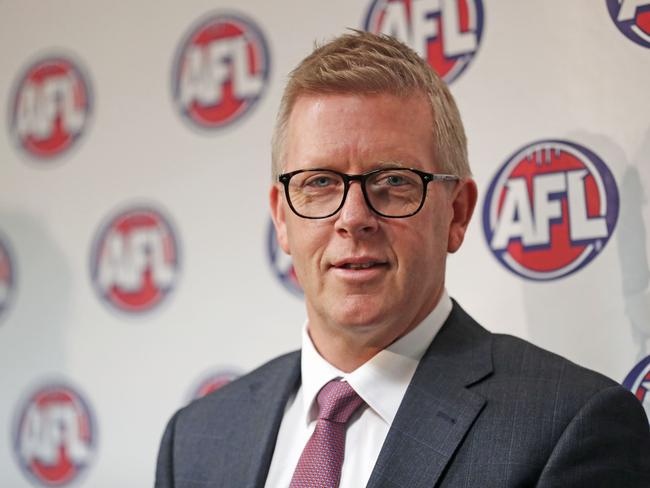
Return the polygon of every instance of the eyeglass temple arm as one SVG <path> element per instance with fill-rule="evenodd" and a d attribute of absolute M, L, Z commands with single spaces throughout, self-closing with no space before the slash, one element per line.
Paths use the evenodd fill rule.
<path fill-rule="evenodd" d="M 459 176 L 447 174 L 432 174 L 431 176 L 431 180 L 434 181 L 457 181 L 461 179 Z"/>

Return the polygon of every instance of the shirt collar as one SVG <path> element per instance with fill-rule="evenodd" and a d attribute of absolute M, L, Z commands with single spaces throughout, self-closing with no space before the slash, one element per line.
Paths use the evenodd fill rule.
<path fill-rule="evenodd" d="M 420 360 L 451 312 L 452 303 L 445 289 L 438 304 L 418 326 L 386 348 L 351 373 L 345 373 L 332 365 L 320 356 L 312 342 L 307 330 L 307 324 L 303 327 L 301 364 L 303 413 L 306 424 L 317 417 L 316 395 L 325 384 L 336 378 L 342 378 L 348 382 L 363 399 L 387 424 L 391 425 L 404 395 Z"/>

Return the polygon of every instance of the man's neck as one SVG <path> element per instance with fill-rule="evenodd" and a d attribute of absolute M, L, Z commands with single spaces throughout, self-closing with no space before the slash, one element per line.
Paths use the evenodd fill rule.
<path fill-rule="evenodd" d="M 313 344 L 318 353 L 328 362 L 345 373 L 349 373 L 355 370 L 373 357 L 378 353 L 386 346 L 361 343 L 358 337 L 352 338 L 344 336 L 338 335 L 331 337 L 326 337 L 326 334 L 321 334 L 318 329 L 314 330 L 309 329 L 308 331 Z"/>
<path fill-rule="evenodd" d="M 347 373 L 352 372 L 393 343 L 413 330 L 432 310 L 428 310 L 421 317 L 421 313 L 412 319 L 408 325 L 403 324 L 354 326 L 349 328 L 338 326 L 325 327 L 320 324 L 316 325 L 310 320 L 308 326 L 308 333 L 315 348 L 323 358 L 338 369 Z"/>
<path fill-rule="evenodd" d="M 335 323 L 318 313 L 307 301 L 308 329 L 309 335 L 315 348 L 324 359 L 340 370 L 348 373 L 353 371 L 390 345 L 416 328 L 438 305 L 445 291 L 443 286 L 436 292 L 431 294 L 432 300 L 425 304 L 411 315 L 402 314 L 399 318 L 393 317 L 390 321 L 361 324 Z"/>

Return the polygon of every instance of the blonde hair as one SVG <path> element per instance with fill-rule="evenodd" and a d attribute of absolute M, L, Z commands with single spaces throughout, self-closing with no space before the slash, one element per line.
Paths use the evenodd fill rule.
<path fill-rule="evenodd" d="M 272 173 L 274 181 L 282 171 L 289 119 L 294 105 L 299 96 L 317 94 L 354 94 L 365 95 L 386 93 L 401 97 L 407 97 L 419 92 L 425 94 L 430 102 L 433 118 L 433 133 L 436 149 L 433 162 L 437 164 L 441 171 L 464 177 L 471 176 L 467 155 L 467 142 L 459 111 L 447 86 L 425 61 L 410 48 L 392 37 L 354 30 L 318 47 L 291 72 L 282 98 L 275 125 L 272 142 Z"/>

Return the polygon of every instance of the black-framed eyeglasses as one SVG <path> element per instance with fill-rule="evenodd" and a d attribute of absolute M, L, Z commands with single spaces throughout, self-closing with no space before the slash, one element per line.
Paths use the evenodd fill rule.
<path fill-rule="evenodd" d="M 293 171 L 279 175 L 278 181 L 283 184 L 288 204 L 296 215 L 309 219 L 323 219 L 335 214 L 343 207 L 352 181 L 359 181 L 367 206 L 378 215 L 390 218 L 404 218 L 416 214 L 422 207 L 425 201 L 428 183 L 435 181 L 459 181 L 459 176 L 444 174 L 433 174 L 410 168 L 383 168 L 356 175 L 350 175 L 328 169 L 315 168 Z"/>

